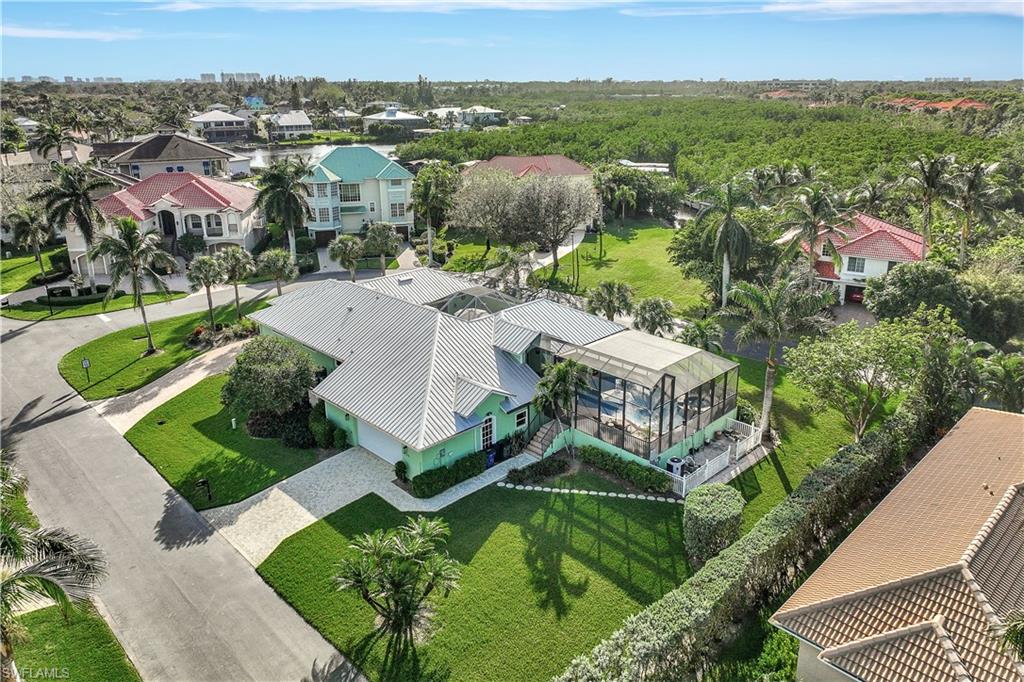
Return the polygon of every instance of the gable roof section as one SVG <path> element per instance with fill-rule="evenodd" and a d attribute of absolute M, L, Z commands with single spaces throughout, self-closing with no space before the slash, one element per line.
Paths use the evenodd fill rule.
<path fill-rule="evenodd" d="M 413 174 L 370 147 L 363 145 L 355 145 L 335 148 L 316 165 L 342 182 L 355 183 L 370 179 L 413 179 Z"/>
<path fill-rule="evenodd" d="M 129 217 L 144 221 L 155 213 L 151 207 L 161 199 L 185 209 L 235 210 L 243 212 L 251 208 L 258 193 L 254 188 L 238 184 L 216 180 L 191 173 L 158 173 L 131 186 L 113 193 L 97 201 L 96 205 L 103 215 L 110 217 Z"/>
<path fill-rule="evenodd" d="M 481 161 L 468 168 L 466 172 L 474 172 L 486 169 L 499 169 L 508 171 L 519 177 L 534 173 L 546 175 L 569 176 L 591 175 L 590 169 L 562 155 L 538 155 L 536 156 L 496 156 L 486 161 Z"/>
<path fill-rule="evenodd" d="M 223 110 L 210 110 L 190 118 L 189 121 L 196 123 L 219 122 L 231 122 L 236 123 L 241 122 L 245 122 L 245 119 Z"/>
<path fill-rule="evenodd" d="M 502 320 L 572 344 L 583 346 L 626 329 L 623 325 L 546 299 L 536 299 L 503 310 L 493 315 L 497 319 Z"/>
<path fill-rule="evenodd" d="M 831 235 L 827 238 L 836 246 L 836 250 L 842 255 L 871 258 L 901 262 L 920 261 L 923 238 L 917 233 L 906 229 L 861 212 L 855 212 L 847 223 L 840 228 L 847 236 Z M 799 232 L 795 228 L 785 234 L 776 241 L 781 242 L 789 240 Z M 821 231 L 814 247 L 818 250 L 826 232 Z M 800 247 L 805 253 L 808 247 L 805 241 Z"/>
<path fill-rule="evenodd" d="M 472 281 L 456 274 L 428 268 L 417 268 L 412 270 L 386 274 L 380 277 L 361 281 L 360 285 L 409 302 L 421 305 L 441 300 L 459 292 L 465 291 L 476 286 Z"/>
<path fill-rule="evenodd" d="M 304 110 L 291 110 L 287 112 L 273 114 L 270 121 L 276 126 L 311 126 L 312 122 Z"/>
<path fill-rule="evenodd" d="M 110 163 L 119 163 L 157 161 L 176 161 L 206 159 L 228 159 L 233 155 L 226 151 L 179 133 L 171 134 L 155 134 L 146 138 L 136 145 L 110 159 Z"/>

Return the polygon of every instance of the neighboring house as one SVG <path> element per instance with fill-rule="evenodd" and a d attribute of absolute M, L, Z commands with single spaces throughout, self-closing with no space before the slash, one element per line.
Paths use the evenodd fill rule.
<path fill-rule="evenodd" d="M 520 126 L 529 124 L 533 122 L 532 117 L 522 115 L 514 118 L 510 123 L 514 126 Z"/>
<path fill-rule="evenodd" d="M 921 102 L 916 104 L 911 107 L 911 111 L 931 110 L 940 111 L 951 111 L 957 109 L 971 109 L 984 110 L 991 109 L 991 105 L 983 102 L 968 98 L 958 98 L 953 100 L 932 102 Z"/>
<path fill-rule="evenodd" d="M 165 247 L 173 253 L 178 238 L 186 233 L 203 236 L 209 254 L 231 245 L 251 249 L 262 235 L 263 226 L 262 215 L 254 203 L 258 192 L 254 187 L 205 177 L 186 172 L 157 174 L 96 201 L 95 205 L 107 222 L 103 230 L 112 231 L 111 224 L 119 218 L 125 217 L 135 219 L 143 230 L 157 230 L 163 237 Z M 88 273 L 84 258 L 86 247 L 81 235 L 72 225 L 66 229 L 69 255 L 75 272 Z M 106 273 L 106 262 L 96 261 L 96 271 Z"/>
<path fill-rule="evenodd" d="M 663 175 L 671 175 L 669 163 L 645 162 L 635 162 L 625 159 L 621 159 L 616 162 L 625 167 L 652 173 Z"/>
<path fill-rule="evenodd" d="M 331 111 L 331 115 L 337 122 L 340 128 L 345 129 L 353 127 L 361 119 L 361 115 L 357 112 L 349 110 L 344 107 L 339 107 L 339 108 Z"/>
<path fill-rule="evenodd" d="M 409 239 L 414 220 L 411 192 L 414 174 L 366 145 L 337 146 L 315 166 L 314 173 L 306 181 L 310 188 L 308 201 L 314 216 L 312 220 L 307 220 L 306 226 L 320 246 L 324 246 L 339 233 L 359 234 L 369 223 L 386 222 L 393 224 L 402 236 Z"/>
<path fill-rule="evenodd" d="M 159 133 L 148 136 L 109 158 L 105 163 L 122 174 L 144 180 L 156 174 L 189 172 L 209 177 L 227 176 L 231 171 L 229 162 L 235 155 L 223 149 L 181 133 Z"/>
<path fill-rule="evenodd" d="M 391 463 L 405 461 L 410 476 L 451 463 L 476 451 L 489 451 L 508 436 L 520 431 L 538 455 L 552 454 L 571 438 L 575 443 L 593 445 L 625 459 L 665 469 L 670 459 L 699 447 L 734 422 L 738 381 L 738 364 L 707 352 L 630 329 L 617 323 L 544 299 L 522 302 L 451 273 L 422 268 L 355 283 L 333 280 L 272 300 L 271 306 L 252 315 L 264 334 L 281 336 L 303 345 L 329 375 L 311 391 L 326 403 L 328 419 L 351 436 L 349 440 Z M 580 390 L 562 432 L 533 406 L 538 379 L 549 362 L 572 358 L 590 369 L 586 386 Z"/>
<path fill-rule="evenodd" d="M 861 302 L 867 278 L 883 275 L 900 263 L 921 261 L 923 242 L 921 235 L 857 211 L 848 222 L 840 227 L 846 237 L 834 235 L 826 239 L 820 236 L 814 247 L 819 259 L 815 265 L 819 280 L 837 285 L 839 303 Z M 840 269 L 836 270 L 836 256 L 840 260 Z M 800 248 L 806 253 L 808 247 L 805 242 Z M 788 241 L 788 235 L 784 235 L 779 241 Z"/>
<path fill-rule="evenodd" d="M 479 162 L 467 168 L 464 172 L 474 172 L 487 169 L 500 169 L 508 171 L 519 177 L 531 174 L 538 174 L 558 176 L 584 177 L 589 181 L 592 175 L 590 169 L 562 155 L 540 155 L 538 156 L 496 156 L 489 160 Z"/>
<path fill-rule="evenodd" d="M 371 127 L 375 124 L 390 124 L 399 126 L 405 129 L 411 133 L 415 129 L 428 127 L 426 119 L 419 115 L 406 112 L 394 107 L 388 107 L 384 111 L 363 117 L 363 128 L 364 132 L 369 132 Z"/>
<path fill-rule="evenodd" d="M 23 116 L 17 116 L 12 119 L 13 123 L 23 131 L 28 138 L 34 135 L 40 125 L 37 121 L 28 118 Z"/>
<path fill-rule="evenodd" d="M 269 135 L 271 140 L 293 139 L 305 134 L 313 134 L 313 124 L 304 110 L 291 110 L 286 112 L 279 112 L 269 117 L 268 124 Z"/>
<path fill-rule="evenodd" d="M 0 166 L 9 167 L 49 164 L 57 160 L 57 149 L 49 150 L 45 157 L 41 154 L 37 148 L 31 148 L 24 151 L 13 152 L 0 155 Z M 65 143 L 60 151 L 61 161 L 65 163 L 76 163 L 83 164 L 87 162 L 94 152 L 92 146 L 75 142 L 73 151 L 69 143 Z"/>
<path fill-rule="evenodd" d="M 209 142 L 222 143 L 242 141 L 248 139 L 250 132 L 249 123 L 246 119 L 226 111 L 211 110 L 200 114 L 189 119 L 191 132 L 195 135 L 202 137 Z"/>
<path fill-rule="evenodd" d="M 467 125 L 493 125 L 501 122 L 504 112 L 500 110 L 494 109 L 479 105 L 475 105 L 462 110 L 461 114 L 462 122 Z"/>
<path fill-rule="evenodd" d="M 428 110 L 424 112 L 424 118 L 430 121 L 436 119 L 435 125 L 438 129 L 451 130 L 456 130 L 464 127 L 463 114 L 463 109 L 459 107 L 439 107 Z"/>
<path fill-rule="evenodd" d="M 216 111 L 227 112 L 231 109 L 229 106 L 225 104 L 217 102 L 218 103 L 211 104 L 207 109 L 211 111 Z"/>
<path fill-rule="evenodd" d="M 797 679 L 827 682 L 915 682 L 927 680 L 958 682 L 1007 682 L 1024 680 L 1024 664 L 1001 646 L 998 634 L 1008 615 L 1024 607 L 1024 415 L 973 407 L 772 616 L 771 623 L 800 640 Z"/>

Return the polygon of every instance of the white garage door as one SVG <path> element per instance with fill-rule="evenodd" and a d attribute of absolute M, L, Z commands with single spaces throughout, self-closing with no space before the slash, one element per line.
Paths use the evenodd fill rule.
<path fill-rule="evenodd" d="M 402 444 L 387 434 L 363 421 L 358 422 L 358 437 L 359 445 L 392 464 L 396 463 L 402 459 Z"/>

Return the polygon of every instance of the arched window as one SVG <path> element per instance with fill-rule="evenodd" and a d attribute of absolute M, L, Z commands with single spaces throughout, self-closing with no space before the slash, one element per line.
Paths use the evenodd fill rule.
<path fill-rule="evenodd" d="M 189 214 L 184 217 L 185 225 L 189 233 L 201 236 L 203 235 L 203 222 L 201 216 L 194 214 Z"/>
<path fill-rule="evenodd" d="M 483 421 L 481 428 L 481 448 L 485 450 L 494 445 L 494 416 L 488 415 Z"/>
<path fill-rule="evenodd" d="M 223 235 L 223 224 L 221 216 L 217 214 L 208 214 L 206 217 L 206 233 L 208 237 L 219 237 Z"/>

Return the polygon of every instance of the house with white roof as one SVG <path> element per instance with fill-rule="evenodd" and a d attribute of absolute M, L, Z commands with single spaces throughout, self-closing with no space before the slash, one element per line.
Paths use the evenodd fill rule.
<path fill-rule="evenodd" d="M 39 122 L 23 116 L 17 116 L 12 119 L 14 124 L 20 128 L 24 132 L 26 136 L 33 136 L 40 125 Z"/>
<path fill-rule="evenodd" d="M 475 125 L 494 125 L 499 123 L 502 119 L 504 112 L 499 110 L 480 105 L 475 105 L 462 110 L 461 115 L 463 123 L 470 126 Z"/>
<path fill-rule="evenodd" d="M 188 119 L 192 134 L 203 138 L 209 142 L 220 143 L 235 142 L 248 139 L 250 132 L 248 120 L 223 110 L 211 110 Z"/>
<path fill-rule="evenodd" d="M 344 129 L 348 129 L 357 123 L 362 118 L 359 113 L 348 109 L 343 106 L 331 111 L 331 116 L 337 121 L 339 126 Z"/>
<path fill-rule="evenodd" d="M 281 112 L 271 115 L 268 120 L 268 129 L 271 140 L 294 139 L 305 134 L 313 134 L 313 124 L 304 110 L 291 110 L 286 112 Z"/>
<path fill-rule="evenodd" d="M 356 444 L 391 463 L 405 462 L 410 476 L 451 463 L 472 453 L 500 450 L 508 437 L 519 432 L 528 442 L 526 452 L 542 457 L 559 450 L 568 439 L 600 448 L 629 460 L 665 470 L 739 422 L 734 422 L 739 369 L 735 362 L 698 349 L 629 329 L 620 324 L 543 298 L 522 302 L 457 275 L 430 269 L 416 269 L 356 283 L 332 280 L 272 300 L 269 307 L 251 315 L 264 333 L 298 342 L 328 374 L 311 392 L 325 402 L 328 418 Z M 561 430 L 531 403 L 546 364 L 570 358 L 588 367 L 587 384 L 578 391 Z"/>
<path fill-rule="evenodd" d="M 405 129 L 410 132 L 418 128 L 428 128 L 426 119 L 422 116 L 415 114 L 403 111 L 395 107 L 388 107 L 383 111 L 363 117 L 363 130 L 368 133 L 374 125 L 385 124 L 397 125 Z"/>

